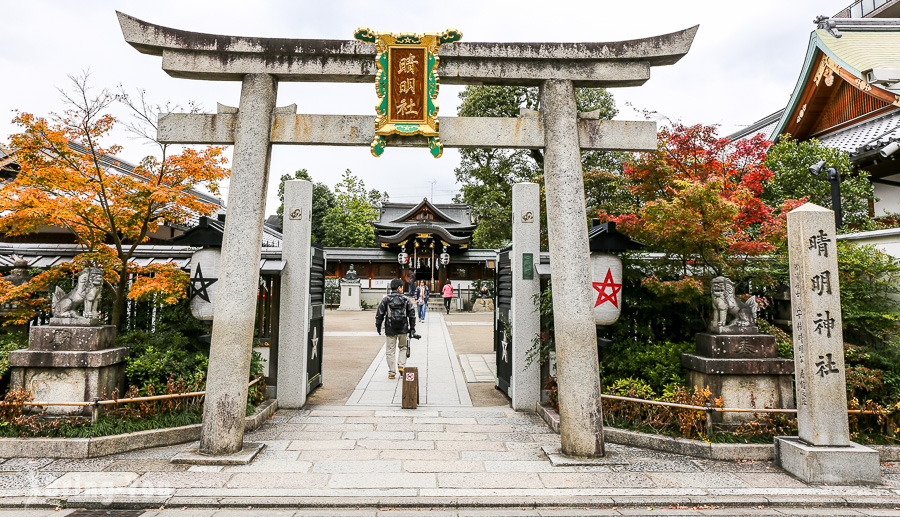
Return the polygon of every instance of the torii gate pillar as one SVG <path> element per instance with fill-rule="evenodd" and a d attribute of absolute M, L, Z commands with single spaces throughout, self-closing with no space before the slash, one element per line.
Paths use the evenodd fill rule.
<path fill-rule="evenodd" d="M 228 455 L 241 451 L 244 431 L 244 416 L 248 391 L 247 375 L 250 365 L 257 299 L 266 194 L 271 149 L 270 131 L 277 90 L 276 78 L 267 74 L 248 74 L 243 77 L 239 109 L 234 134 L 234 146 L 227 204 L 229 213 L 225 223 L 212 337 L 199 452 L 206 455 Z"/>
<path fill-rule="evenodd" d="M 571 80 L 546 80 L 541 86 L 540 99 L 545 126 L 545 150 L 544 163 L 551 274 L 553 285 L 554 328 L 556 336 L 557 374 L 560 414 L 561 449 L 565 455 L 582 457 L 598 457 L 604 454 L 598 354 L 590 287 L 590 254 L 584 200 L 583 176 L 580 155 L 577 114 L 574 87 Z"/>

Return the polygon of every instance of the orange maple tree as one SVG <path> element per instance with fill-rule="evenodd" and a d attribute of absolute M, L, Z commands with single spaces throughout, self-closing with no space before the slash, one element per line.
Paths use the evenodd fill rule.
<path fill-rule="evenodd" d="M 61 114 L 52 114 L 49 120 L 26 113 L 18 113 L 13 120 L 23 131 L 10 137 L 9 147 L 21 168 L 16 178 L 0 187 L 0 230 L 10 235 L 25 235 L 50 226 L 68 229 L 87 253 L 72 264 L 38 276 L 29 283 L 14 289 L 5 285 L 0 301 L 17 302 L 25 308 L 47 302 L 38 293 L 49 284 L 88 265 L 103 267 L 114 296 L 111 324 L 118 325 L 124 311 L 126 297 L 138 298 L 161 292 L 164 302 L 172 303 L 183 296 L 188 277 L 172 265 L 155 265 L 146 269 L 130 262 L 138 245 L 148 240 L 148 236 L 164 223 L 185 223 L 193 214 L 210 215 L 217 209 L 190 191 L 204 185 L 212 194 L 218 194 L 218 183 L 229 175 L 222 147 L 188 148 L 176 154 L 159 141 L 160 157 L 148 156 L 130 173 L 112 168 L 121 165 L 114 158 L 123 148 L 118 145 L 103 145 L 117 121 L 106 109 L 118 98 L 105 90 L 94 96 L 90 95 L 86 75 L 71 78 L 75 86 L 71 93 L 62 93 L 68 108 Z M 139 107 L 129 103 L 147 124 L 156 119 L 149 116 L 150 106 L 143 102 Z M 129 289 L 129 275 L 142 275 Z"/>

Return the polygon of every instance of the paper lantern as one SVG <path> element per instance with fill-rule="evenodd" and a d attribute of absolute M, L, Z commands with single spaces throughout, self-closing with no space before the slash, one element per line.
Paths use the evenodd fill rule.
<path fill-rule="evenodd" d="M 404 252 L 402 252 L 398 254 L 398 263 L 402 265 L 408 264 L 407 263 L 409 259 L 409 255 Z"/>
<path fill-rule="evenodd" d="M 221 255 L 221 248 L 215 247 L 198 249 L 192 256 L 191 263 L 189 294 L 191 312 L 194 317 L 201 320 L 212 320 L 217 290 L 217 279 Z"/>
<path fill-rule="evenodd" d="M 617 255 L 606 253 L 591 253 L 591 281 L 593 300 L 593 307 L 595 323 L 599 325 L 610 325 L 619 319 L 623 302 L 622 289 L 623 280 L 622 276 L 623 271 L 621 258 Z"/>

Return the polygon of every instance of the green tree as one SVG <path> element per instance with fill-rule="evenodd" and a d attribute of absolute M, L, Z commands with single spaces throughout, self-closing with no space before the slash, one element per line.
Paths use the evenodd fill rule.
<path fill-rule="evenodd" d="M 321 182 L 314 182 L 306 169 L 300 169 L 293 174 L 295 175 L 286 174 L 281 176 L 278 190 L 278 194 L 281 204 L 276 213 L 283 222 L 284 198 L 284 185 L 286 181 L 297 179 L 313 182 L 313 187 L 311 217 L 311 232 L 313 242 L 320 243 L 324 242 L 323 222 L 326 215 L 336 204 L 335 195 L 328 186 Z"/>
<path fill-rule="evenodd" d="M 823 174 L 813 175 L 809 172 L 809 167 L 821 160 L 825 160 L 828 166 L 836 167 L 841 177 L 841 202 L 844 225 L 857 227 L 861 225 L 865 227 L 869 224 L 869 200 L 874 198 L 873 188 L 866 171 L 854 171 L 847 154 L 840 150 L 827 147 L 814 140 L 800 142 L 792 139 L 788 135 L 769 150 L 764 164 L 774 173 L 773 180 L 767 183 L 761 196 L 762 201 L 773 206 L 780 205 L 784 200 L 805 198 L 810 202 L 831 209 L 830 183 Z"/>
<path fill-rule="evenodd" d="M 366 189 L 363 181 L 355 176 L 348 168 L 344 173 L 341 181 L 334 187 L 335 205 L 327 211 L 322 221 L 322 245 L 338 247 L 369 247 L 375 245 L 375 237 L 373 229 L 370 223 L 376 218 L 377 211 L 370 202 L 370 194 Z"/>
<path fill-rule="evenodd" d="M 511 239 L 511 188 L 515 182 L 542 181 L 543 154 L 541 150 L 506 150 L 505 149 L 461 149 L 461 164 L 455 171 L 457 181 L 462 185 L 461 192 L 454 201 L 469 204 L 478 226 L 473 236 L 473 245 L 478 247 L 497 248 L 508 244 Z M 538 88 L 498 86 L 469 86 L 459 94 L 462 102 L 458 112 L 460 116 L 495 117 L 519 117 L 521 109 L 536 110 L 540 108 Z M 611 119 L 616 113 L 613 97 L 606 90 L 585 88 L 576 90 L 577 109 L 582 112 L 599 111 L 600 119 Z M 602 169 L 621 169 L 621 153 L 585 152 L 582 156 L 583 167 L 587 170 Z M 588 205 L 596 205 L 598 201 L 588 201 Z"/>

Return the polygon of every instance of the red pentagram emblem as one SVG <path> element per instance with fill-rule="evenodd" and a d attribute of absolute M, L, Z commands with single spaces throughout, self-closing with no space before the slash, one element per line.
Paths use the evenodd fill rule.
<path fill-rule="evenodd" d="M 617 296 L 623 285 L 615 283 L 610 269 L 609 269 L 603 282 L 592 282 L 592 286 L 598 293 L 598 297 L 595 303 L 595 307 L 596 307 L 608 301 L 618 308 Z M 607 294 L 606 291 L 607 287 L 612 290 L 611 294 Z"/>

